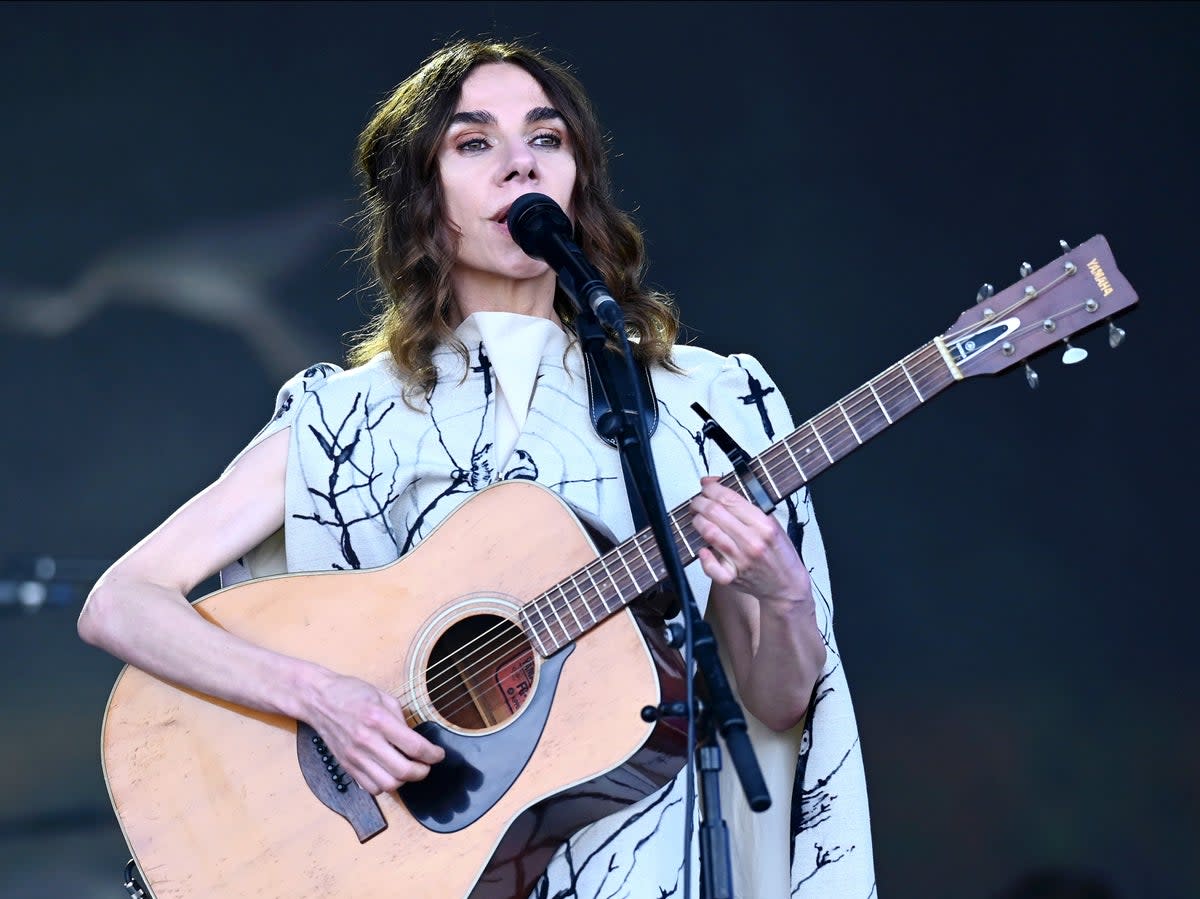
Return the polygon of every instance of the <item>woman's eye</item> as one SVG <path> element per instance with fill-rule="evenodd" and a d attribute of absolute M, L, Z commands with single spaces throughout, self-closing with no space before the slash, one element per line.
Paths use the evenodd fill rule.
<path fill-rule="evenodd" d="M 487 142 L 482 138 L 468 138 L 457 143 L 457 149 L 464 152 L 477 152 L 486 148 Z"/>
<path fill-rule="evenodd" d="M 534 146 L 555 148 L 562 145 L 562 138 L 557 133 L 550 132 L 536 134 L 531 141 Z"/>

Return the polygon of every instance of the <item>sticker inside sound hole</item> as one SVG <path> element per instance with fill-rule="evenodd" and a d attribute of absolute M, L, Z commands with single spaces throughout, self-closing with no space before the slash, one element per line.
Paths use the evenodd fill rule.
<path fill-rule="evenodd" d="M 494 674 L 495 683 L 504 699 L 510 713 L 515 713 L 525 702 L 533 685 L 535 668 L 532 650 L 528 650 L 496 666 Z"/>

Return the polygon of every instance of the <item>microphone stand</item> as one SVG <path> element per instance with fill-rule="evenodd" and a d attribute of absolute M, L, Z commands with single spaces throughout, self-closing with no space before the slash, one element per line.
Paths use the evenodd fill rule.
<path fill-rule="evenodd" d="M 608 435 L 616 437 L 626 481 L 637 493 L 628 497 L 635 523 L 640 519 L 635 503 L 639 503 L 651 528 L 682 609 L 686 668 L 688 672 L 687 703 L 682 709 L 676 704 L 642 709 L 644 720 L 687 714 L 689 743 L 699 760 L 702 815 L 699 837 L 702 899 L 733 899 L 728 829 L 722 817 L 718 779 L 722 757 L 715 733 L 723 737 L 751 809 L 760 812 L 769 807 L 771 800 L 747 732 L 747 723 L 720 662 L 714 633 L 701 614 L 691 591 L 678 553 L 655 469 L 645 425 L 647 401 L 642 389 L 623 322 L 614 328 L 622 343 L 624 372 L 619 371 L 614 353 L 606 351 L 606 333 L 589 304 L 579 301 L 570 271 L 559 270 L 559 282 L 577 307 L 576 327 L 582 351 L 592 359 L 611 412 L 599 425 Z M 684 870 L 685 897 L 691 889 L 691 842 L 695 770 L 689 761 L 687 774 Z M 693 696 L 693 667 L 702 677 L 710 705 L 703 710 Z M 623 380 L 636 408 L 626 409 L 619 386 Z"/>

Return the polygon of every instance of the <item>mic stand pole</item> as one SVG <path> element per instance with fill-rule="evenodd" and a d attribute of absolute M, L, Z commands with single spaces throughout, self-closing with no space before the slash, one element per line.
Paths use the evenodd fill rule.
<path fill-rule="evenodd" d="M 770 806 L 770 798 L 747 732 L 746 722 L 719 659 L 715 635 L 701 614 L 686 580 L 655 471 L 645 424 L 646 404 L 623 323 L 614 328 L 623 344 L 626 388 L 636 408 L 625 408 L 614 355 L 606 350 L 606 333 L 588 304 L 578 302 L 570 274 L 560 270 L 560 282 L 577 307 L 576 326 L 582 349 L 593 361 L 612 414 L 599 426 L 616 438 L 628 485 L 632 483 L 638 496 L 629 496 L 630 503 L 640 502 L 657 542 L 668 576 L 679 597 L 685 624 L 685 657 L 688 669 L 688 702 L 682 711 L 689 717 L 689 745 L 696 747 L 701 773 L 701 797 L 703 816 L 700 837 L 702 899 L 733 899 L 728 830 L 721 815 L 718 779 L 722 759 L 714 731 L 723 737 L 751 808 L 761 812 Z M 697 703 L 692 700 L 692 660 L 706 687 L 710 707 L 697 716 Z M 680 714 L 679 708 L 648 708 L 642 714 L 652 720 L 659 716 Z M 685 894 L 690 888 L 690 826 L 684 858 Z M 691 824 L 691 767 L 688 771 L 687 822 Z M 697 718 L 704 734 L 700 743 L 694 738 Z"/>

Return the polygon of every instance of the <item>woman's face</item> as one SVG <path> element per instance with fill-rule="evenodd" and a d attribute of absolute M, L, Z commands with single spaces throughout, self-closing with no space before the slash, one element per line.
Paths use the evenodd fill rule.
<path fill-rule="evenodd" d="M 437 155 L 447 222 L 460 235 L 454 277 L 457 292 L 472 286 L 484 288 L 489 281 L 553 278 L 546 263 L 528 257 L 511 238 L 505 218 L 509 206 L 518 197 L 532 191 L 550 196 L 571 216 L 570 203 L 576 179 L 574 151 L 564 120 L 552 106 L 538 82 L 521 67 L 506 63 L 481 64 L 463 82 L 461 96 Z"/>

